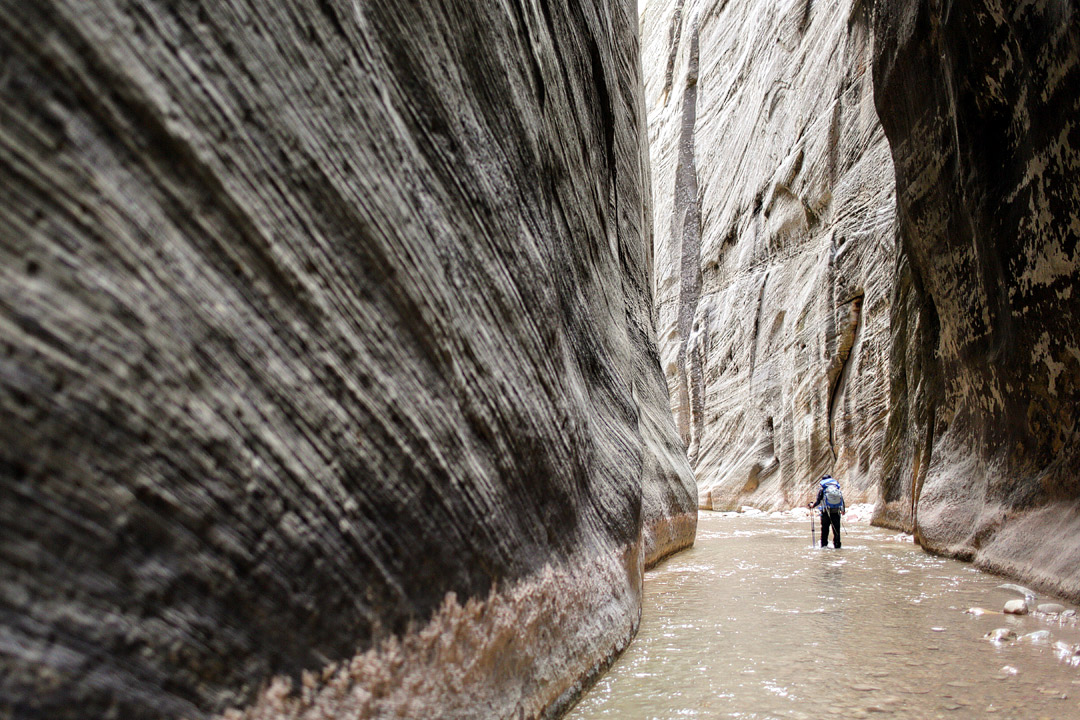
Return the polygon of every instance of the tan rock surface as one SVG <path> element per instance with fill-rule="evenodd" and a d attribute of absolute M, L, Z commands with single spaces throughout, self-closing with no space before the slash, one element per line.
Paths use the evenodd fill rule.
<path fill-rule="evenodd" d="M 660 349 L 676 420 L 698 479 L 701 508 L 730 509 L 744 504 L 767 508 L 784 508 L 807 500 L 817 478 L 827 470 L 841 479 L 850 502 L 875 500 L 888 402 L 889 305 L 892 288 L 895 204 L 889 150 L 875 113 L 869 69 L 871 42 L 867 16 L 861 3 L 760 3 L 747 0 L 649 0 L 642 11 L 644 65 L 653 175 L 655 274 Z"/>

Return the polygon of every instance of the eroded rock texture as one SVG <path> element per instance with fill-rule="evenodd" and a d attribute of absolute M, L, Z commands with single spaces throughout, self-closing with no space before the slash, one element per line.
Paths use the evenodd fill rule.
<path fill-rule="evenodd" d="M 648 196 L 634 4 L 342 1 L 181 3 L 158 0 L 0 0 L 0 463 L 0 715 L 24 718 L 198 718 L 246 706 L 245 717 L 532 717 L 554 713 L 627 642 L 637 624 L 641 564 L 692 542 L 696 511 L 692 476 L 671 421 L 652 334 Z M 288 686 L 304 670 L 302 691 Z"/>
<path fill-rule="evenodd" d="M 915 530 L 926 548 L 974 558 L 978 563 L 1080 599 L 1080 435 L 1080 262 L 1077 245 L 1080 232 L 1080 17 L 1073 1 L 950 3 L 880 0 L 873 4 L 875 44 L 874 77 L 877 108 L 892 147 L 897 181 L 900 239 L 896 303 L 893 308 L 893 399 L 880 522 Z"/>
<path fill-rule="evenodd" d="M 895 210 L 890 152 L 874 111 L 870 66 L 872 44 L 867 13 L 862 3 L 758 2 L 751 0 L 650 0 L 642 12 L 643 51 L 652 158 L 657 297 L 661 354 L 677 422 L 698 478 L 701 507 L 725 510 L 745 504 L 766 508 L 787 507 L 807 500 L 822 472 L 830 471 L 842 479 L 850 501 L 876 497 L 888 403 L 889 304 L 894 260 Z"/>

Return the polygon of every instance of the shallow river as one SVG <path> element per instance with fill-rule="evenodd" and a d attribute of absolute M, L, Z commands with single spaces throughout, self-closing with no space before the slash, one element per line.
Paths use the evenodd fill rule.
<path fill-rule="evenodd" d="M 671 558 L 647 574 L 640 634 L 621 658 L 568 715 L 569 719 L 670 720 L 689 718 L 902 718 L 915 720 L 965 718 L 1080 719 L 1080 660 L 1069 646 L 1080 643 L 1080 628 L 1075 617 L 1000 615 L 1004 603 L 1021 595 L 996 587 L 1006 581 L 961 562 L 926 555 L 906 536 L 860 523 L 845 524 L 842 550 L 811 548 L 808 518 L 700 513 L 696 547 Z M 999 628 L 1010 628 L 1020 638 L 996 644 L 983 636 Z M 976 606 L 990 611 L 981 615 L 966 612 Z"/>

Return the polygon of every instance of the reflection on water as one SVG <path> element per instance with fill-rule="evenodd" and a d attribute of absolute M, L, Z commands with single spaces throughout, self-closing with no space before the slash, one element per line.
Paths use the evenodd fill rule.
<path fill-rule="evenodd" d="M 1080 718 L 1080 668 L 1072 647 L 1080 641 L 1077 618 L 1054 616 L 1004 616 L 999 610 L 1018 594 L 996 587 L 1005 581 L 957 561 L 926 555 L 905 536 L 863 524 L 845 526 L 844 549 L 811 549 L 809 520 L 739 516 L 701 512 L 696 547 L 670 559 L 647 575 L 641 632 L 625 654 L 568 715 L 569 719 L 663 720 L 689 718 L 862 718 Z M 1019 639 L 996 644 L 984 637 L 998 628 L 1010 628 Z M 966 612 L 973 606 L 987 609 L 985 615 Z"/>

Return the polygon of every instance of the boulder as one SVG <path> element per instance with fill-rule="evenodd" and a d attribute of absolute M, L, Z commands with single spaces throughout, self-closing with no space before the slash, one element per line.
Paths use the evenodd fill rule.
<path fill-rule="evenodd" d="M 1007 614 L 1026 615 L 1029 611 L 1027 605 L 1024 600 L 1018 599 L 1014 599 L 1006 602 L 1002 611 Z"/>
<path fill-rule="evenodd" d="M 246 718 L 555 716 L 629 642 L 640 616 L 642 566 L 694 541 L 697 493 L 669 408 L 654 335 L 649 197 L 635 3 L 405 3 L 386 0 L 295 0 L 260 4 L 82 0 L 0 0 L 0 115 L 0 516 L 1 714 L 37 718 L 204 718 L 238 707 Z"/>

